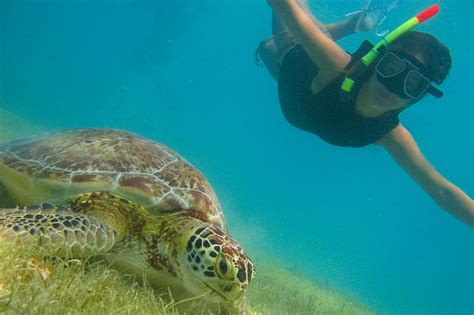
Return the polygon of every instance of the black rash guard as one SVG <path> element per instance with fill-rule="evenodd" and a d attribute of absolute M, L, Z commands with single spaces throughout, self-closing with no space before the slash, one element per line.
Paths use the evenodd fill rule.
<path fill-rule="evenodd" d="M 317 94 L 313 94 L 311 90 L 311 84 L 319 69 L 310 58 L 301 45 L 295 45 L 283 58 L 278 81 L 278 91 L 281 108 L 287 120 L 293 125 L 298 128 L 315 134 L 328 143 L 339 146 L 352 147 L 362 147 L 376 142 L 399 124 L 398 114 L 401 110 L 392 110 L 374 118 L 364 117 L 356 112 L 354 99 L 346 99 L 340 97 L 342 83 L 344 79 L 344 74 L 340 75 Z M 352 56 L 354 61 L 363 55 L 359 51 Z"/>

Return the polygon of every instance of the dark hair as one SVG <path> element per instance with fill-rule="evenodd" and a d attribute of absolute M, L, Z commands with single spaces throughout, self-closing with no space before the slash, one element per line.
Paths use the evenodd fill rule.
<path fill-rule="evenodd" d="M 427 73 L 426 74 L 430 79 L 438 84 L 442 83 L 446 77 L 451 67 L 452 63 L 449 48 L 439 41 L 437 38 L 430 34 L 422 32 L 413 31 L 409 31 L 389 45 L 389 50 L 398 51 L 402 51 L 413 56 L 420 55 L 423 60 L 420 61 L 426 66 Z"/>

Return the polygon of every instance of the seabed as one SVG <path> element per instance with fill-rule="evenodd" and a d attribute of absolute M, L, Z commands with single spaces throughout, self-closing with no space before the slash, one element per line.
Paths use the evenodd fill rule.
<path fill-rule="evenodd" d="M 166 290 L 161 291 L 136 282 L 102 263 L 87 263 L 77 260 L 57 260 L 45 258 L 40 249 L 34 245 L 23 246 L 19 247 L 3 241 L 0 236 L 0 314 L 166 314 L 211 314 L 220 313 L 218 308 L 210 306 L 196 300 L 185 301 L 175 300 L 172 294 Z M 308 279 L 264 253 L 252 253 L 257 267 L 257 276 L 250 285 L 247 293 L 249 314 L 375 314 L 374 310 L 352 298 L 324 285 Z M 0 108 L 0 143 L 40 132 L 45 129 Z"/>

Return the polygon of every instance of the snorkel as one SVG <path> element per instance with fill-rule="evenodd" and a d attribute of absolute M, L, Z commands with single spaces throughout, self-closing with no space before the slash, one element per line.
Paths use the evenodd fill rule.
<path fill-rule="evenodd" d="M 380 41 L 365 55 L 354 66 L 354 71 L 351 70 L 348 76 L 344 80 L 341 86 L 343 92 L 350 94 L 354 86 L 360 75 L 357 75 L 365 72 L 374 61 L 379 57 L 380 53 L 384 50 L 395 40 L 415 27 L 436 15 L 439 11 L 439 5 L 435 4 L 399 26 Z M 355 76 L 351 75 L 355 73 Z"/>

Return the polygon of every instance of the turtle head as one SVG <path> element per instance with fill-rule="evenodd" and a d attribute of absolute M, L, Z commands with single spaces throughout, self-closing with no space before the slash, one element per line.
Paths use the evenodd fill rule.
<path fill-rule="evenodd" d="M 196 280 L 194 284 L 199 287 L 205 286 L 221 297 L 228 301 L 237 301 L 242 297 L 248 285 L 255 275 L 255 269 L 251 260 L 235 240 L 215 225 L 207 225 L 196 228 L 189 236 L 186 241 L 186 246 L 185 255 L 182 259 L 182 264 L 187 266 L 187 272 L 191 273 L 191 278 Z"/>

